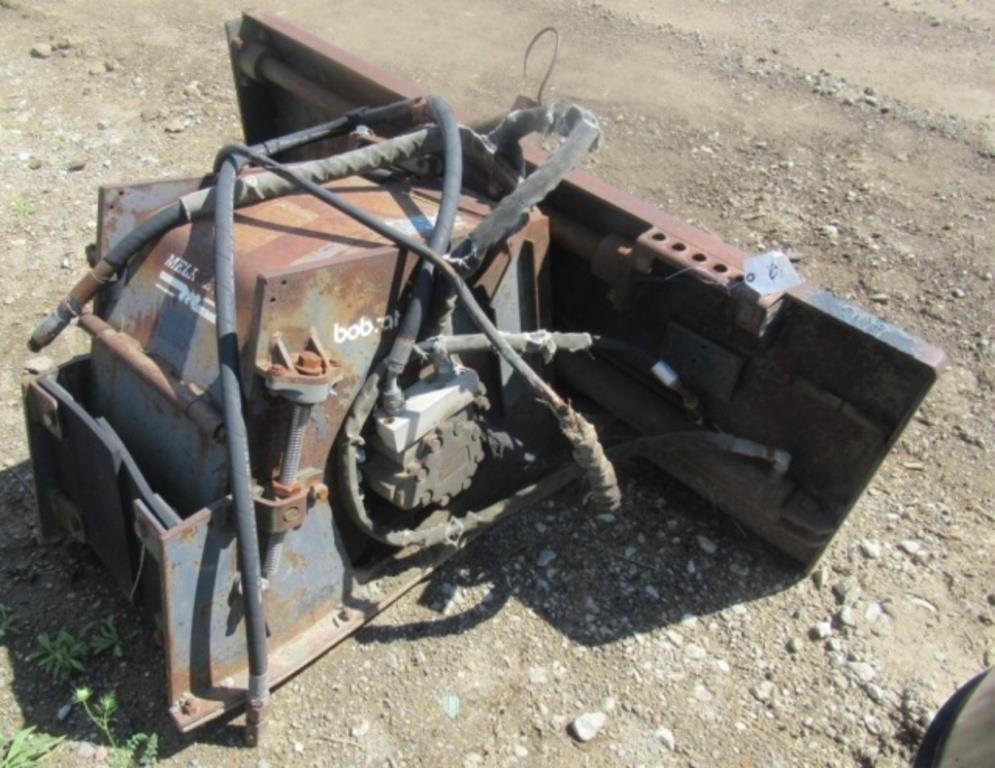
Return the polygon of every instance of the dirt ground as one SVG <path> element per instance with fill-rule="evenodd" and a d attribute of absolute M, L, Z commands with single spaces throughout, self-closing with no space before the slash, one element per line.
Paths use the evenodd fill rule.
<path fill-rule="evenodd" d="M 122 703 L 118 733 L 159 733 L 162 764 L 171 766 L 266 765 L 904 766 L 936 706 L 995 657 L 995 481 L 992 473 L 995 160 L 995 4 L 965 0 L 840 0 L 836 2 L 569 0 L 261 2 L 326 38 L 479 114 L 498 113 L 521 91 L 521 55 L 534 31 L 557 25 L 564 44 L 549 96 L 577 100 L 600 115 L 606 138 L 591 167 L 613 182 L 750 251 L 777 246 L 794 254 L 805 277 L 946 349 L 951 365 L 871 485 L 818 569 L 808 577 L 666 478 L 644 470 L 625 473 L 626 507 L 611 526 L 589 521 L 571 492 L 505 524 L 362 631 L 276 692 L 267 742 L 256 751 L 241 747 L 236 719 L 180 739 L 165 713 L 162 657 L 90 556 L 69 546 L 37 546 L 18 384 L 28 331 L 84 269 L 83 247 L 93 239 L 98 184 L 206 172 L 218 146 L 240 136 L 222 24 L 239 6 L 183 0 L 0 0 L 0 352 L 5 362 L 0 373 L 0 602 L 14 611 L 19 631 L 0 640 L 0 734 L 28 724 L 67 738 L 46 765 L 98 765 L 103 741 L 71 701 L 71 686 L 50 682 L 28 659 L 38 634 L 114 615 L 124 638 L 124 658 L 94 658 L 84 678 L 98 691 L 116 690 Z M 604 729 L 586 745 L 571 740 L 565 726 L 581 712 L 605 712 Z M 86 349 L 83 335 L 73 330 L 52 347 L 56 360 Z"/>

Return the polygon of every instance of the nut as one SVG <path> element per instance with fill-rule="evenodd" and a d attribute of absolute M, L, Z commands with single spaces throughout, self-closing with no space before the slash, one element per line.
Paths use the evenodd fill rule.
<path fill-rule="evenodd" d="M 322 375 L 324 366 L 321 356 L 314 352 L 305 350 L 299 353 L 296 360 L 295 365 L 297 372 L 303 375 L 314 376 Z"/>
<path fill-rule="evenodd" d="M 303 516 L 301 508 L 297 506 L 291 506 L 283 510 L 282 516 L 283 522 L 291 525 L 299 523 L 302 520 Z"/>

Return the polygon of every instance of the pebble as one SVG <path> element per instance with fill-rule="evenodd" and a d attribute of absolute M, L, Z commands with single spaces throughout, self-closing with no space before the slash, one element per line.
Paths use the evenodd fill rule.
<path fill-rule="evenodd" d="M 544 568 L 550 564 L 557 556 L 555 551 L 548 548 L 543 548 L 537 557 L 536 564 L 539 568 Z"/>
<path fill-rule="evenodd" d="M 821 566 L 812 573 L 812 578 L 813 582 L 818 589 L 823 589 L 826 583 L 827 583 L 829 575 L 827 569 L 823 566 Z"/>
<path fill-rule="evenodd" d="M 370 722 L 364 719 L 351 727 L 350 733 L 353 738 L 360 738 L 370 731 Z"/>
<path fill-rule="evenodd" d="M 527 677 L 530 684 L 537 685 L 548 683 L 548 676 L 546 670 L 542 667 L 530 667 L 527 673 Z"/>
<path fill-rule="evenodd" d="M 922 543 L 913 539 L 908 539 L 901 542 L 900 541 L 899 548 L 907 554 L 914 555 L 922 551 Z"/>
<path fill-rule="evenodd" d="M 69 715 L 72 708 L 72 702 L 63 705 L 58 709 L 56 715 L 58 720 L 62 721 L 66 719 Z"/>
<path fill-rule="evenodd" d="M 94 745 L 88 742 L 82 742 L 77 749 L 77 756 L 85 760 L 89 760 L 93 758 L 96 752 Z"/>
<path fill-rule="evenodd" d="M 50 57 L 53 51 L 52 46 L 46 43 L 36 43 L 30 50 L 30 55 L 35 58 L 46 59 Z"/>
<path fill-rule="evenodd" d="M 886 697 L 885 691 L 877 685 L 873 683 L 869 683 L 865 685 L 865 690 L 871 700 L 878 704 L 884 704 Z"/>
<path fill-rule="evenodd" d="M 849 627 L 856 627 L 858 622 L 856 612 L 850 605 L 845 606 L 838 612 L 837 617 L 838 621 L 843 625 Z"/>
<path fill-rule="evenodd" d="M 179 117 L 169 120 L 164 126 L 165 133 L 174 134 L 181 133 L 186 129 L 187 125 L 184 119 Z"/>
<path fill-rule="evenodd" d="M 28 163 L 29 169 L 33 170 L 37 170 L 42 167 L 43 163 L 42 158 L 35 157 L 31 157 Z"/>
<path fill-rule="evenodd" d="M 77 172 L 83 170 L 87 164 L 87 160 L 84 158 L 77 157 L 71 159 L 67 165 L 66 169 L 70 172 Z"/>
<path fill-rule="evenodd" d="M 799 652 L 801 648 L 801 644 L 797 638 L 792 637 L 787 641 L 786 646 L 787 651 L 792 654 L 795 654 Z"/>
<path fill-rule="evenodd" d="M 951 295 L 955 298 L 963 298 L 966 296 L 966 292 L 962 289 L 958 288 L 951 289 Z"/>
<path fill-rule="evenodd" d="M 670 729 L 660 726 L 654 733 L 654 738 L 670 750 L 674 750 L 676 745 L 675 738 L 672 731 Z"/>
<path fill-rule="evenodd" d="M 581 714 L 570 723 L 569 730 L 572 736 L 580 742 L 587 742 L 593 739 L 597 735 L 607 722 L 608 716 L 603 712 L 590 712 Z"/>
<path fill-rule="evenodd" d="M 707 651 L 702 646 L 692 643 L 684 647 L 684 653 L 687 658 L 693 660 L 703 660 L 708 656 Z"/>
<path fill-rule="evenodd" d="M 712 540 L 707 537 L 700 535 L 696 536 L 696 541 L 699 547 L 707 554 L 711 555 L 716 553 L 718 549 L 718 545 Z"/>
<path fill-rule="evenodd" d="M 295 741 L 293 744 L 293 750 L 295 753 L 302 754 L 304 751 L 304 747 L 303 743 L 299 741 Z"/>
<path fill-rule="evenodd" d="M 822 640 L 828 638 L 832 633 L 832 627 L 830 622 L 826 621 L 822 622 L 818 622 L 810 628 L 810 634 L 813 639 Z"/>
<path fill-rule="evenodd" d="M 836 241 L 839 235 L 839 231 L 838 227 L 832 224 L 825 224 L 819 229 L 822 235 L 832 241 Z"/>
<path fill-rule="evenodd" d="M 860 542 L 859 547 L 861 554 L 868 559 L 875 559 L 880 557 L 882 550 L 881 545 L 877 542 L 865 539 Z"/>
<path fill-rule="evenodd" d="M 854 661 L 849 663 L 850 669 L 859 680 L 864 683 L 868 683 L 877 677 L 877 672 L 872 665 L 865 662 Z"/>
<path fill-rule="evenodd" d="M 870 602 L 865 610 L 864 619 L 870 623 L 876 622 L 883 614 L 883 609 L 879 602 Z"/>
<path fill-rule="evenodd" d="M 765 702 L 771 699 L 775 691 L 775 687 L 773 683 L 769 681 L 763 681 L 751 689 L 751 693 L 758 701 Z"/>
<path fill-rule="evenodd" d="M 89 65 L 88 69 L 88 73 L 94 76 L 104 74 L 108 71 L 106 64 L 98 61 L 99 62 L 93 62 Z"/>

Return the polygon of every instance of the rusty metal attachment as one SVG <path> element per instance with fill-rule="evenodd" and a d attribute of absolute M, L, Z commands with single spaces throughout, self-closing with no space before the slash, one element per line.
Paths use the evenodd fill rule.
<path fill-rule="evenodd" d="M 575 167 L 597 141 L 597 119 L 577 105 L 521 105 L 483 133 L 435 97 L 273 16 L 247 13 L 227 26 L 245 144 L 227 147 L 218 176 L 106 187 L 100 191 L 98 247 L 89 272 L 37 327 L 29 343 L 40 349 L 73 321 L 92 338 L 89 355 L 23 375 L 24 404 L 42 537 L 74 536 L 92 546 L 115 580 L 156 622 L 166 659 L 168 707 L 181 732 L 244 706 L 247 741 L 257 743 L 265 726 L 268 691 L 345 638 L 498 520 L 580 479 L 590 502 L 617 508 L 621 494 L 613 465 L 639 455 L 702 495 L 805 568 L 820 557 L 946 362 L 941 350 L 801 280 L 777 254 L 747 254 Z M 593 425 L 605 419 L 632 434 L 623 444 L 604 447 Z M 551 153 L 539 147 L 535 133 L 559 137 Z"/>

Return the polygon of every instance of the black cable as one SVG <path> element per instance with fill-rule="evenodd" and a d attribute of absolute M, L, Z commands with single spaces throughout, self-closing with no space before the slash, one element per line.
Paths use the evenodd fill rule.
<path fill-rule="evenodd" d="M 429 259 L 421 258 L 409 300 L 387 359 L 387 373 L 382 395 L 383 408 L 391 415 L 397 415 L 404 407 L 404 396 L 398 384 L 398 379 L 408 365 L 413 346 L 418 339 L 424 322 L 425 312 L 432 295 L 435 278 L 435 266 Z M 427 106 L 442 133 L 444 145 L 443 154 L 444 169 L 441 199 L 434 226 L 427 247 L 436 252 L 448 251 L 457 213 L 462 186 L 463 170 L 462 146 L 458 124 L 449 106 L 439 98 L 431 96 L 427 98 Z"/>
<path fill-rule="evenodd" d="M 262 597 L 261 569 L 247 432 L 243 414 L 239 374 L 240 368 L 239 344 L 236 323 L 236 304 L 233 251 L 234 193 L 236 176 L 241 163 L 236 157 L 228 157 L 221 163 L 216 187 L 214 251 L 215 263 L 215 289 L 217 346 L 230 483 L 235 511 L 242 597 L 245 611 L 249 675 L 248 696 L 250 710 L 260 711 L 268 697 L 268 666 L 266 628 Z"/>

